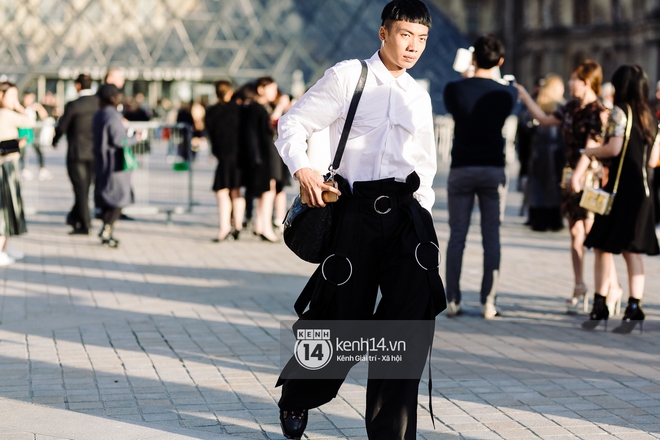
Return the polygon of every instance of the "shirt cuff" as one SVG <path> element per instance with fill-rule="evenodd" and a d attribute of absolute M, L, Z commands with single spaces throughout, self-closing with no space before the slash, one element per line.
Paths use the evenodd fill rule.
<path fill-rule="evenodd" d="M 293 155 L 289 157 L 287 165 L 292 175 L 294 175 L 299 170 L 303 168 L 312 168 L 311 163 L 306 153 Z"/>

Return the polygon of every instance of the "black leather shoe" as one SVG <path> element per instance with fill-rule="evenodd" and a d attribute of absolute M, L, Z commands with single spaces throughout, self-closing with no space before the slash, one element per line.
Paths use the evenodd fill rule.
<path fill-rule="evenodd" d="M 284 437 L 288 439 L 300 439 L 304 432 L 307 424 L 308 416 L 308 410 L 289 411 L 280 409 L 280 423 Z"/>
<path fill-rule="evenodd" d="M 69 235 L 89 235 L 89 229 L 85 228 L 76 228 L 69 232 Z"/>

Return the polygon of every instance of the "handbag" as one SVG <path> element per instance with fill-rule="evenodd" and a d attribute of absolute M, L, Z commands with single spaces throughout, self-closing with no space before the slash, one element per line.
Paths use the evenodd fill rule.
<path fill-rule="evenodd" d="M 631 133 L 633 119 L 631 109 L 627 104 L 627 123 L 623 148 L 615 182 L 612 193 L 610 193 L 602 189 L 591 188 L 585 187 L 579 205 L 588 210 L 601 215 L 609 215 L 611 211 L 613 203 L 617 193 L 622 167 Z"/>
<path fill-rule="evenodd" d="M 285 244 L 300 258 L 311 263 L 319 264 L 329 255 L 332 242 L 332 205 L 327 205 L 322 208 L 311 208 L 303 202 L 300 193 L 294 200 L 286 215 L 283 225 L 283 236 Z M 335 175 L 339 167 L 356 111 L 367 79 L 368 69 L 366 62 L 361 59 L 362 71 L 353 96 L 334 159 L 329 168 L 329 174 L 323 177 L 327 184 L 335 185 Z"/>
<path fill-rule="evenodd" d="M 20 150 L 19 142 L 16 138 L 11 140 L 1 141 L 0 144 L 0 156 L 3 156 L 12 153 L 19 152 Z"/>
<path fill-rule="evenodd" d="M 124 140 L 122 149 L 123 151 L 123 160 L 124 158 L 123 169 L 125 171 L 130 171 L 138 169 L 139 165 L 137 160 L 133 152 L 131 147 Z"/>

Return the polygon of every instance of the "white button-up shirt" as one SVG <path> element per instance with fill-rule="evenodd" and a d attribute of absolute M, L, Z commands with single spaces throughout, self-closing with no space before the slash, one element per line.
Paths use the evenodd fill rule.
<path fill-rule="evenodd" d="M 369 181 L 392 178 L 403 183 L 414 170 L 419 175 L 421 182 L 420 187 L 414 195 L 421 205 L 430 212 L 435 200 L 435 194 L 432 188 L 433 179 L 436 172 L 436 151 L 431 101 L 427 92 L 406 72 L 396 78 L 386 69 L 377 52 L 367 61 L 369 72 L 363 94 L 360 101 L 338 172 L 352 186 L 355 181 Z M 301 168 L 312 167 L 306 152 L 308 139 L 313 133 L 329 127 L 330 131 L 330 156 L 334 157 L 355 88 L 361 74 L 361 66 L 358 60 L 342 61 L 326 71 L 324 76 L 279 120 L 279 134 L 276 147 L 292 174 Z"/>

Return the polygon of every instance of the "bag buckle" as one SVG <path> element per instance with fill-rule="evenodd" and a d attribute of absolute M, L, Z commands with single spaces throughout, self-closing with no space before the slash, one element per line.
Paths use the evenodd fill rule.
<path fill-rule="evenodd" d="M 388 207 L 386 211 L 383 211 L 379 210 L 377 205 L 380 200 L 383 199 L 390 199 L 390 197 L 386 195 L 380 195 L 374 202 L 374 210 L 379 214 L 383 215 L 387 214 L 392 210 L 391 206 Z"/>

